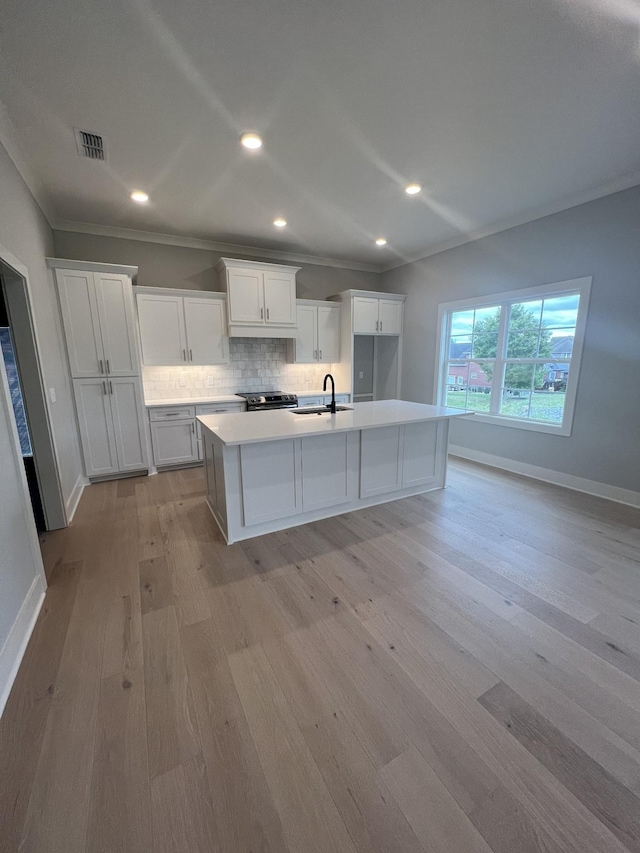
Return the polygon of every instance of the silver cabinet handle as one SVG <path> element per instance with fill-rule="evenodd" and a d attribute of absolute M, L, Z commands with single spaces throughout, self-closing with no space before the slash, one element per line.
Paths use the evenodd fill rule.
<path fill-rule="evenodd" d="M 269 320 L 269 308 L 268 307 L 266 312 L 267 314 L 267 320 Z"/>
<path fill-rule="evenodd" d="M 376 331 L 378 331 L 379 327 L 379 323 L 380 322 L 376 321 Z"/>
<path fill-rule="evenodd" d="M 382 321 L 380 321 L 380 327 L 379 329 L 381 333 L 382 331 Z"/>
<path fill-rule="evenodd" d="M 264 310 L 265 309 L 261 308 L 260 311 L 261 320 L 265 319 L 264 318 Z"/>
<path fill-rule="evenodd" d="M 322 350 L 319 350 L 319 360 L 322 361 Z"/>
<path fill-rule="evenodd" d="M 186 350 L 184 349 L 182 350 L 183 354 L 183 360 L 186 361 Z"/>
<path fill-rule="evenodd" d="M 314 359 L 317 360 L 318 358 L 318 351 L 316 350 L 314 350 Z"/>
<path fill-rule="evenodd" d="M 103 360 L 101 358 L 99 361 L 100 369 L 99 373 L 103 374 L 104 372 Z"/>
<path fill-rule="evenodd" d="M 112 383 L 113 382 L 109 381 L 110 394 L 113 395 L 113 388 Z"/>
<path fill-rule="evenodd" d="M 192 350 L 190 347 L 189 351 L 190 355 L 190 360 L 193 361 L 193 357 Z"/>
<path fill-rule="evenodd" d="M 170 413 L 165 413 L 161 416 L 164 417 L 176 417 L 180 415 L 182 413 L 178 412 L 168 412 Z"/>
<path fill-rule="evenodd" d="M 192 422 L 191 425 L 191 430 L 192 434 L 195 433 L 195 423 Z"/>
<path fill-rule="evenodd" d="M 103 387 L 103 392 L 105 396 L 107 394 L 106 383 L 104 380 L 102 383 Z"/>
<path fill-rule="evenodd" d="M 110 366 L 109 359 L 106 359 L 106 371 L 108 375 L 110 372 Z"/>

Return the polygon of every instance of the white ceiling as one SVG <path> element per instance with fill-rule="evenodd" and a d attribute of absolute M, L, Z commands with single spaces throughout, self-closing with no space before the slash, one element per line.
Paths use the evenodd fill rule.
<path fill-rule="evenodd" d="M 4 5 L 0 96 L 20 137 L 26 159 L 42 182 L 56 220 L 99 224 L 386 265 L 553 211 L 640 181 L 640 4 L 635 0 L 355 0 L 180 0 L 12 0 Z M 99 132 L 106 140 L 108 163 L 97 163 L 77 156 L 73 127 Z M 252 156 L 238 146 L 238 135 L 253 128 L 264 136 L 264 151 Z M 148 207 L 135 206 L 127 196 L 133 188 L 147 189 L 152 199 Z M 425 192 L 411 199 L 402 192 L 403 183 L 421 181 Z M 277 213 L 285 216 L 290 225 L 282 232 L 271 224 Z M 390 243 L 382 250 L 372 244 L 380 234 Z"/>

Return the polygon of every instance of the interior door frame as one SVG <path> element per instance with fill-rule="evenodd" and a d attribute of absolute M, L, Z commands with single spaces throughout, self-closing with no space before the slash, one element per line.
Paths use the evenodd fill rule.
<path fill-rule="evenodd" d="M 33 312 L 28 268 L 0 243 L 0 259 L 4 283 L 4 293 L 13 332 L 13 337 L 35 465 L 46 528 L 52 530 L 68 526 L 68 519 L 59 471 L 59 461 L 41 364 L 37 330 Z"/>

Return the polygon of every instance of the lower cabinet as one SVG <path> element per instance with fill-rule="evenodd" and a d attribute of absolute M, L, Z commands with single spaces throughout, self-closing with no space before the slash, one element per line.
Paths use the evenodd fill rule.
<path fill-rule="evenodd" d="M 110 377 L 105 379 L 95 378 L 76 378 L 73 383 L 86 475 L 90 478 L 147 469 L 146 448 L 143 425 L 140 380 L 136 377 Z"/>
<path fill-rule="evenodd" d="M 201 426 L 196 417 L 202 415 L 242 412 L 246 410 L 246 404 L 242 402 L 189 404 L 188 400 L 184 405 L 156 406 L 149 406 L 149 417 L 154 465 L 158 468 L 172 466 L 187 465 L 204 460 L 204 455 Z"/>
<path fill-rule="evenodd" d="M 194 417 L 187 420 L 164 420 L 151 422 L 151 434 L 154 462 L 157 467 L 195 462 L 199 460 L 195 421 Z"/>

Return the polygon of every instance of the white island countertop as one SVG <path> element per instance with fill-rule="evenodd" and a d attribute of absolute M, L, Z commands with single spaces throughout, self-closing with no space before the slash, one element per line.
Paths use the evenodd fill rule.
<path fill-rule="evenodd" d="M 464 410 L 397 400 L 351 403 L 350 410 L 329 414 L 298 414 L 286 409 L 270 411 L 197 416 L 202 425 L 216 435 L 223 444 L 229 446 L 271 441 L 405 424 L 416 422 L 445 419 L 475 414 Z"/>

